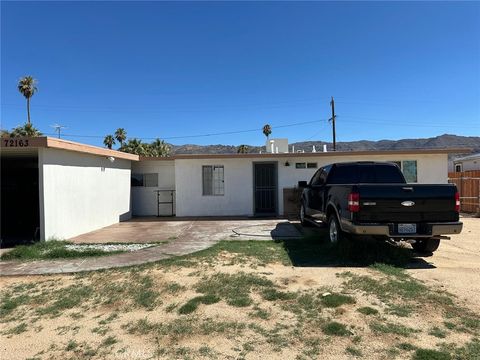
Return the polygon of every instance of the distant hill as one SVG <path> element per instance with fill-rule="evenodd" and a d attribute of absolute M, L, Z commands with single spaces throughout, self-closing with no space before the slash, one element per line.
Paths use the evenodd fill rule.
<path fill-rule="evenodd" d="M 480 137 L 469 137 L 446 134 L 440 136 L 429 138 L 372 141 L 366 140 L 347 142 L 337 142 L 337 151 L 383 150 L 416 149 L 450 148 L 457 147 L 472 148 L 474 152 L 480 152 Z M 198 145 L 189 144 L 185 145 L 171 145 L 173 154 L 230 154 L 237 153 L 237 146 L 229 145 Z M 306 152 L 311 152 L 314 145 L 317 151 L 322 151 L 324 143 L 328 150 L 332 150 L 332 143 L 320 141 L 307 141 L 289 144 L 295 146 L 295 150 L 303 150 Z M 249 146 L 249 153 L 257 153 L 265 150 L 265 146 Z"/>

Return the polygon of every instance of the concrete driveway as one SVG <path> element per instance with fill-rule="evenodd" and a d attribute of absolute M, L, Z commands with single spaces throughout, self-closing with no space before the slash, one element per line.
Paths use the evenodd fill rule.
<path fill-rule="evenodd" d="M 80 244 L 105 243 L 142 243 L 165 242 L 174 242 L 194 239 L 198 241 L 216 241 L 232 239 L 237 240 L 267 240 L 297 237 L 301 236 L 300 232 L 288 220 L 274 219 L 230 218 L 168 218 L 144 217 L 134 219 L 116 224 L 69 239 L 69 241 Z"/>
<path fill-rule="evenodd" d="M 216 218 L 169 219 L 155 218 L 140 218 L 117 224 L 73 238 L 68 240 L 78 243 L 140 243 L 167 242 L 156 246 L 141 250 L 103 257 L 42 261 L 30 261 L 26 262 L 10 261 L 0 261 L 0 275 L 26 275 L 68 273 L 138 265 L 181 255 L 185 255 L 211 247 L 220 240 L 264 240 L 298 238 L 302 235 L 293 224 L 288 221 L 280 219 L 252 219 L 244 218 L 234 219 Z"/>

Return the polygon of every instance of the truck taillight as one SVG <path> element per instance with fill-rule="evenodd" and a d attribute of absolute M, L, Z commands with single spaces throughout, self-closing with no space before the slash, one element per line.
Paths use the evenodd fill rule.
<path fill-rule="evenodd" d="M 455 194 L 455 210 L 456 212 L 460 212 L 460 195 L 458 191 Z"/>
<path fill-rule="evenodd" d="M 360 194 L 358 193 L 350 193 L 348 196 L 348 210 L 351 212 L 358 212 L 360 209 Z"/>

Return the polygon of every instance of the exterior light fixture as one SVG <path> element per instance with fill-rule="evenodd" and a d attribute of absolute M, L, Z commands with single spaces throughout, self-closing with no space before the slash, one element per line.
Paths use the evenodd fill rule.
<path fill-rule="evenodd" d="M 112 163 L 116 160 L 115 159 L 113 156 L 110 156 L 106 158 Z"/>
<path fill-rule="evenodd" d="M 287 167 L 291 165 L 290 164 L 287 160 L 285 163 L 286 168 Z"/>

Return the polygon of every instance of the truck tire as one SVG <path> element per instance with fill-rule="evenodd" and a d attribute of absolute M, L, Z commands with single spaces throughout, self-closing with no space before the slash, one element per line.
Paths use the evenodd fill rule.
<path fill-rule="evenodd" d="M 342 241 L 347 240 L 347 238 L 346 234 L 342 231 L 338 220 L 336 214 L 331 214 L 328 220 L 328 236 L 330 243 L 334 244 L 339 242 Z"/>
<path fill-rule="evenodd" d="M 312 224 L 306 219 L 305 208 L 303 201 L 300 206 L 300 213 L 299 213 L 301 225 L 304 227 L 312 227 Z"/>
<path fill-rule="evenodd" d="M 416 242 L 412 244 L 413 249 L 419 252 L 430 253 L 432 253 L 437 250 L 440 244 L 440 239 L 430 238 L 426 239 L 424 239 L 416 240 Z"/>

